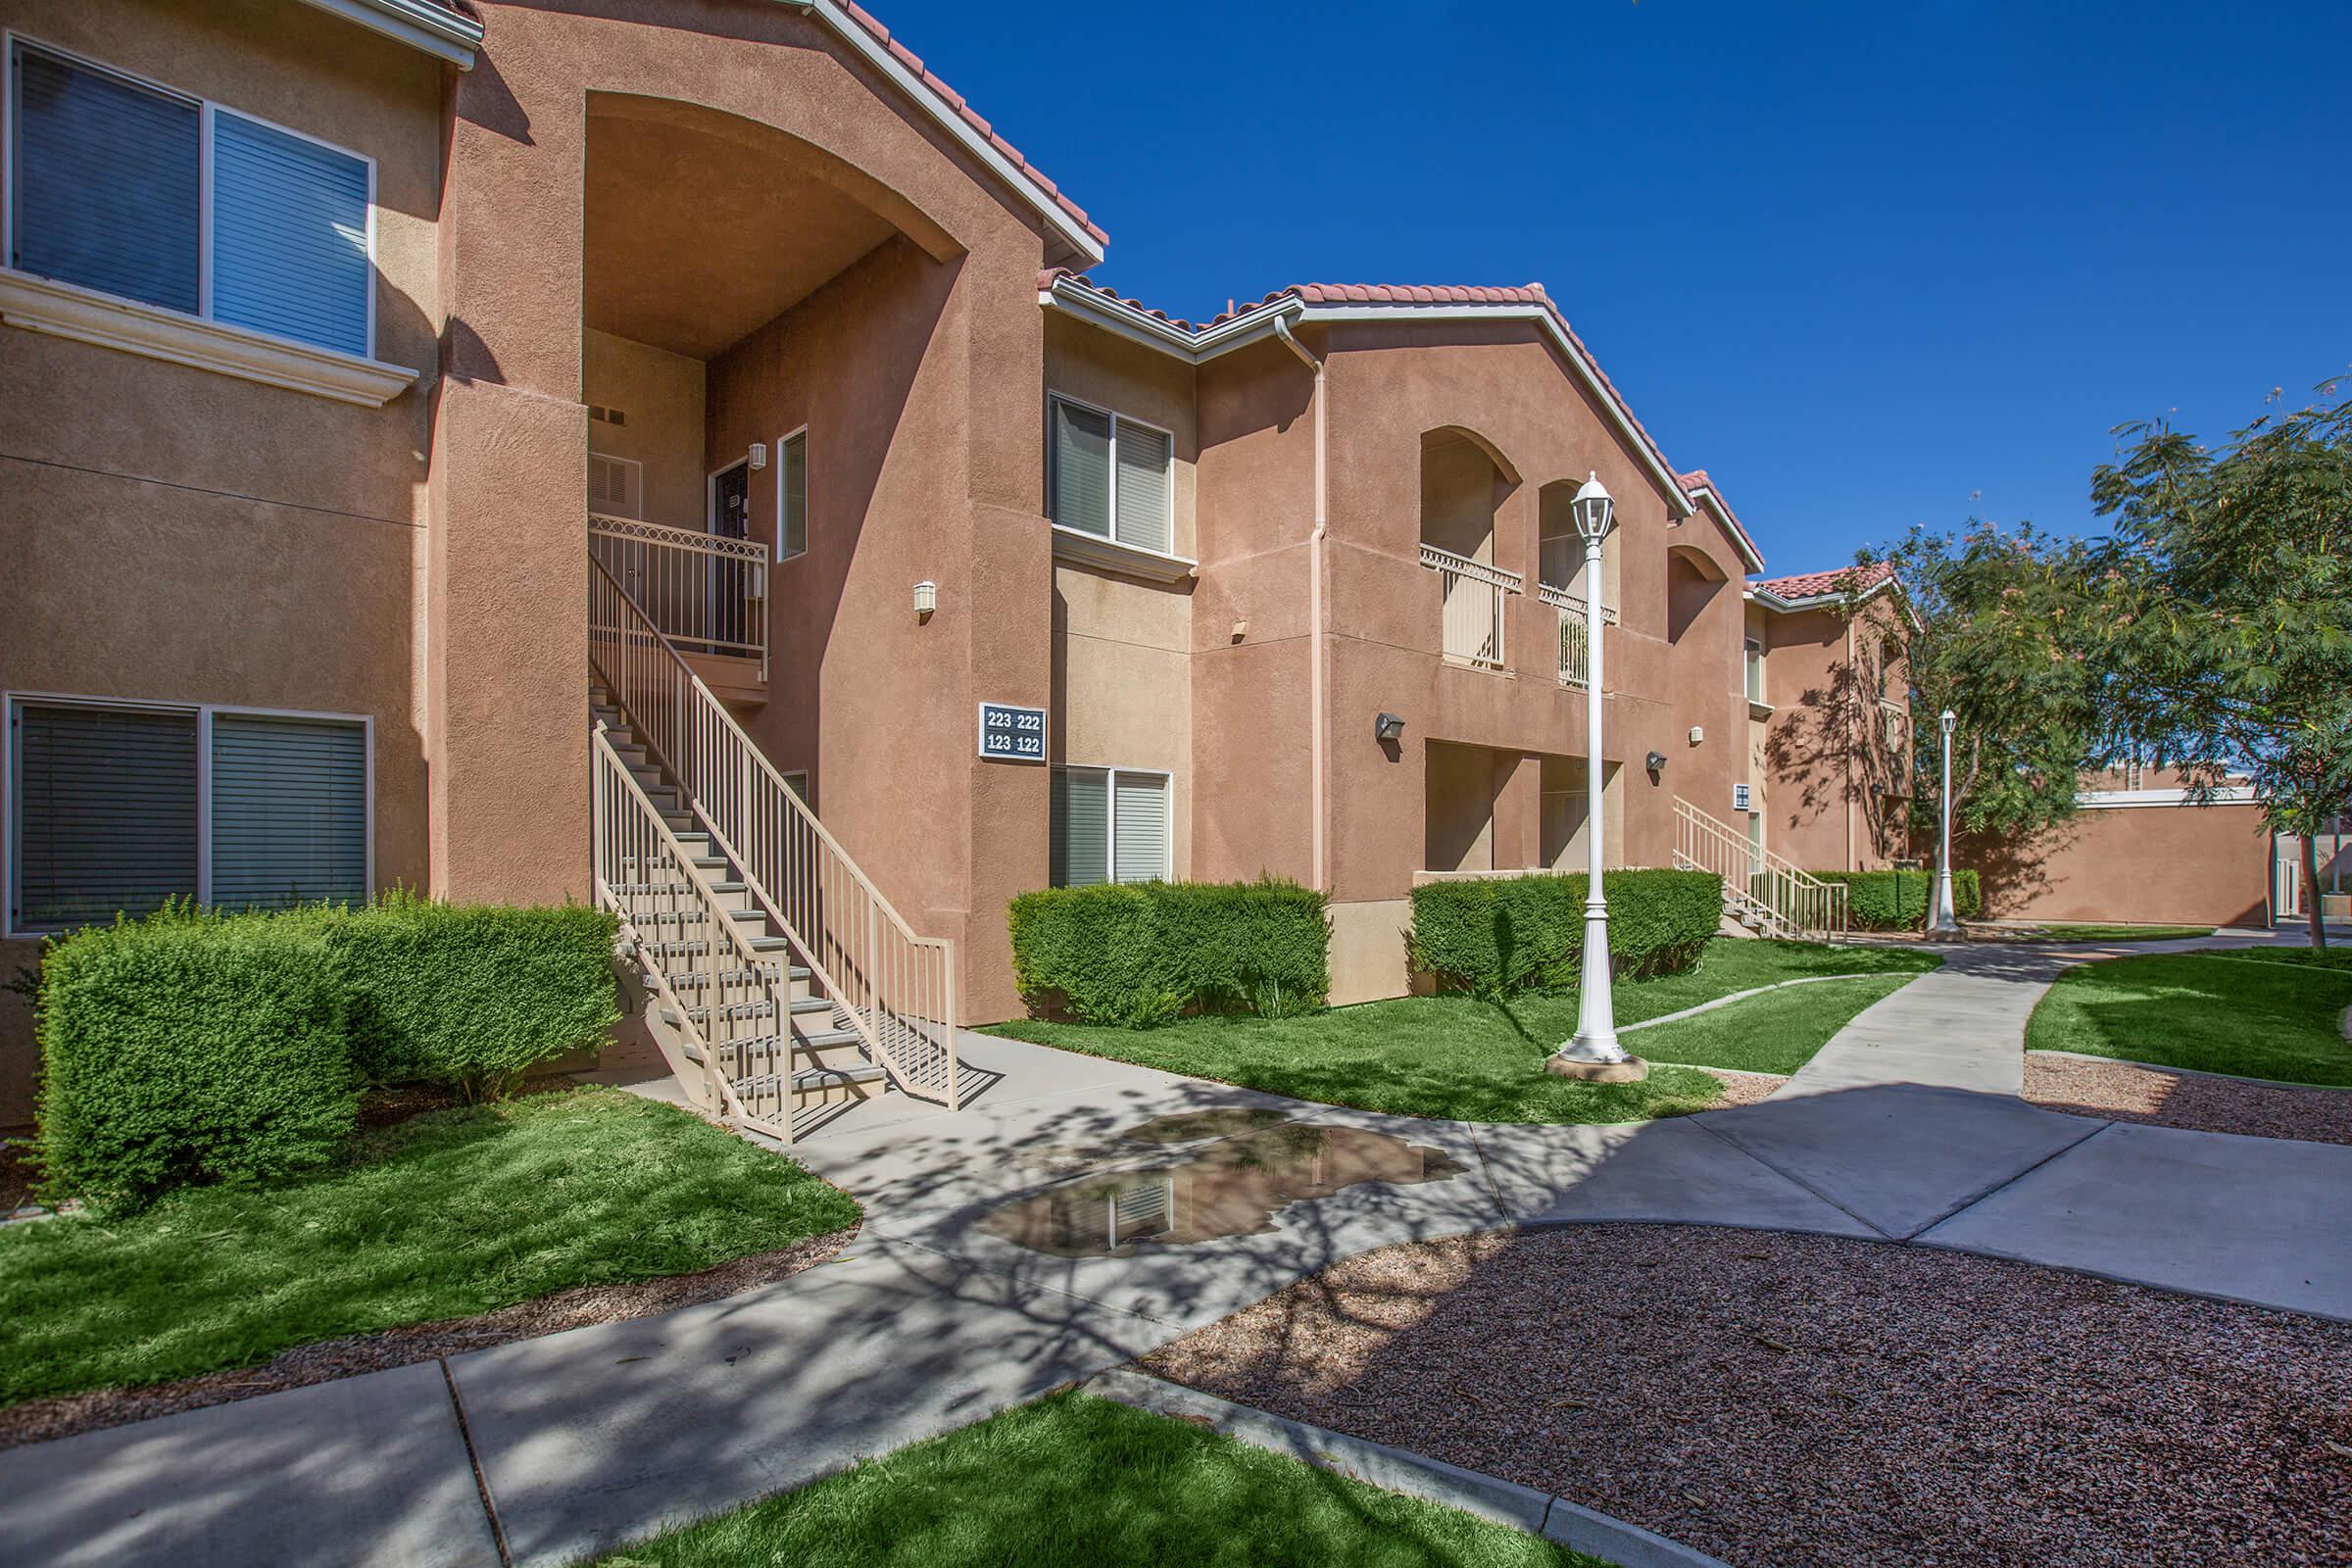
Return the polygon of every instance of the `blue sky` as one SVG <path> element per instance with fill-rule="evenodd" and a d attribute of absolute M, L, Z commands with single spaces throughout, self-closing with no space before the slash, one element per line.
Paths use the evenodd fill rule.
<path fill-rule="evenodd" d="M 2083 531 L 2089 467 L 2114 453 L 2111 425 L 2160 414 L 2211 436 L 2247 421 L 2276 385 L 2294 395 L 2352 363 L 2351 5 L 1917 2 L 1806 6 L 1775 0 L 1574 0 L 1553 6 L 1119 4 L 1024 12 L 940 0 L 871 0 L 875 13 L 1093 215 L 1113 240 L 1102 280 L 1196 319 L 1294 281 L 1544 283 L 1678 466 L 1710 468 L 1780 572 L 1841 564 L 1858 543 L 1981 516 Z"/>

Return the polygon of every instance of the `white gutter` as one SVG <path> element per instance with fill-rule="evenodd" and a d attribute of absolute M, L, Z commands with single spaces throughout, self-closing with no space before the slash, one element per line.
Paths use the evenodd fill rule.
<path fill-rule="evenodd" d="M 1281 342 L 1308 368 L 1313 375 L 1314 430 L 1314 519 L 1309 542 L 1309 631 L 1310 851 L 1314 889 L 1328 891 L 1326 845 L 1326 786 L 1327 719 L 1325 694 L 1325 651 L 1323 598 L 1323 554 L 1328 525 L 1327 390 L 1325 365 L 1295 338 L 1286 315 L 1276 314 L 1272 329 Z"/>
<path fill-rule="evenodd" d="M 1731 533 L 1748 570 L 1761 572 L 1765 567 L 1765 563 L 1752 540 L 1731 514 L 1728 506 L 1710 486 L 1701 486 L 1690 492 L 1693 500 L 1711 503 L 1711 509 Z"/>
<path fill-rule="evenodd" d="M 485 31 L 480 23 L 426 0 L 302 0 L 317 9 L 335 15 L 469 72 Z"/>

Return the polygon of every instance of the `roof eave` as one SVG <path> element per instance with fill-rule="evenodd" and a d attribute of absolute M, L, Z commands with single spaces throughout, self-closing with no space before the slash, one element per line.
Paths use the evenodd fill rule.
<path fill-rule="evenodd" d="M 1732 536 L 1747 570 L 1762 571 L 1766 563 L 1753 539 L 1731 512 L 1728 505 L 1712 487 L 1703 485 L 1688 491 L 1694 503 L 1704 502 Z"/>
<path fill-rule="evenodd" d="M 484 32 L 483 24 L 424 0 L 301 0 L 315 8 L 342 18 L 448 63 L 465 72 L 472 69 Z"/>

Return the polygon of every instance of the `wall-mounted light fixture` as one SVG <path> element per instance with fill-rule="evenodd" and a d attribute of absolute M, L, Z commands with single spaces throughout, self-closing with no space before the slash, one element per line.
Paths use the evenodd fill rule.
<path fill-rule="evenodd" d="M 914 608 L 918 620 L 926 621 L 937 611 L 938 589 L 934 581 L 924 580 L 916 583 L 913 588 Z"/>
<path fill-rule="evenodd" d="M 1404 730 L 1404 720 L 1398 715 L 1384 711 L 1376 716 L 1374 730 L 1376 741 L 1384 743 L 1396 742 Z"/>
<path fill-rule="evenodd" d="M 1689 745 L 1695 747 L 1701 745 L 1704 740 L 1704 733 L 1703 726 L 1692 725 L 1689 732 Z"/>
<path fill-rule="evenodd" d="M 1650 751 L 1646 756 L 1645 764 L 1649 772 L 1653 774 L 1661 773 L 1668 760 L 1665 755 L 1656 751 Z"/>
<path fill-rule="evenodd" d="M 749 468 L 754 471 L 764 469 L 767 464 L 767 449 L 765 443 L 757 442 L 750 444 L 747 461 Z"/>

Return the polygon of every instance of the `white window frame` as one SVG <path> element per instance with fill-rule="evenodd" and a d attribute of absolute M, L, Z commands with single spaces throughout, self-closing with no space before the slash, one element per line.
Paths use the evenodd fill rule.
<path fill-rule="evenodd" d="M 786 789 L 814 816 L 816 809 L 812 794 L 812 772 L 808 769 L 794 769 L 781 772 L 781 779 Z"/>
<path fill-rule="evenodd" d="M 9 154 L 0 164 L 0 260 L 10 261 L 5 270 L 14 273 L 16 203 L 15 170 L 21 139 L 15 89 L 18 49 L 27 48 L 140 90 L 181 101 L 199 110 L 198 309 L 194 315 L 78 285 L 70 285 L 102 300 L 120 299 L 139 310 L 198 321 L 220 332 L 243 334 L 340 359 L 373 361 L 377 338 L 378 234 L 377 165 L 373 157 L 316 135 L 108 64 L 21 31 L 0 28 L 0 122 L 7 126 Z M 366 172 L 366 251 L 368 266 L 365 345 L 359 356 L 245 325 L 219 321 L 213 317 L 215 202 L 214 175 L 216 119 L 222 114 L 303 140 L 362 164 Z"/>
<path fill-rule="evenodd" d="M 801 549 L 787 553 L 784 548 L 784 488 L 786 468 L 783 454 L 786 444 L 797 438 L 803 442 L 803 467 L 805 492 L 812 488 L 808 453 L 808 424 L 805 422 L 777 438 L 774 447 L 774 463 L 776 469 L 775 506 L 770 556 L 772 564 L 776 564 L 808 555 L 810 547 L 809 535 L 813 510 L 809 494 L 804 494 L 804 537 Z"/>
<path fill-rule="evenodd" d="M 1106 781 L 1104 864 L 1107 884 L 1119 883 L 1116 843 L 1118 811 L 1118 786 L 1121 778 L 1156 778 L 1162 782 L 1163 841 L 1166 847 L 1167 860 L 1160 879 L 1173 881 L 1176 875 L 1174 822 L 1175 792 L 1172 771 L 1080 763 L 1054 764 L 1054 769 L 1065 774 L 1076 772 L 1103 775 Z"/>
<path fill-rule="evenodd" d="M 1070 394 L 1049 390 L 1047 414 L 1048 506 L 1055 533 L 1111 545 L 1140 555 L 1192 564 L 1189 559 L 1176 554 L 1176 442 L 1174 430 Z M 1059 523 L 1059 483 L 1058 445 L 1054 439 L 1054 407 L 1060 403 L 1102 415 L 1111 421 L 1106 491 L 1106 534 L 1097 535 Z M 1166 438 L 1168 455 L 1166 476 L 1168 549 L 1162 550 L 1121 539 L 1118 535 L 1118 449 L 1120 425 L 1131 424 Z"/>
<path fill-rule="evenodd" d="M 26 705 L 194 716 L 196 720 L 197 881 L 195 896 L 199 906 L 209 906 L 212 889 L 212 825 L 213 723 L 217 715 L 270 717 L 358 724 L 362 730 L 364 755 L 364 888 L 370 897 L 376 890 L 376 790 L 373 719 L 369 714 L 223 704 L 147 701 L 19 690 L 0 692 L 0 771 L 8 783 L 5 818 L 0 821 L 0 853 L 5 855 L 5 898 L 0 900 L 0 938 L 53 935 L 55 928 L 19 927 L 16 918 L 23 794 L 20 752 L 15 743 L 20 708 Z"/>
<path fill-rule="evenodd" d="M 589 451 L 590 457 L 610 463 L 625 466 L 632 474 L 632 492 L 635 498 L 635 511 L 626 513 L 613 513 L 601 514 L 620 516 L 630 520 L 644 520 L 644 464 L 639 460 L 598 450 L 592 442 Z"/>
<path fill-rule="evenodd" d="M 1743 692 L 1747 702 L 1753 707 L 1769 707 L 1765 640 L 1755 636 L 1743 636 L 1742 662 Z"/>

